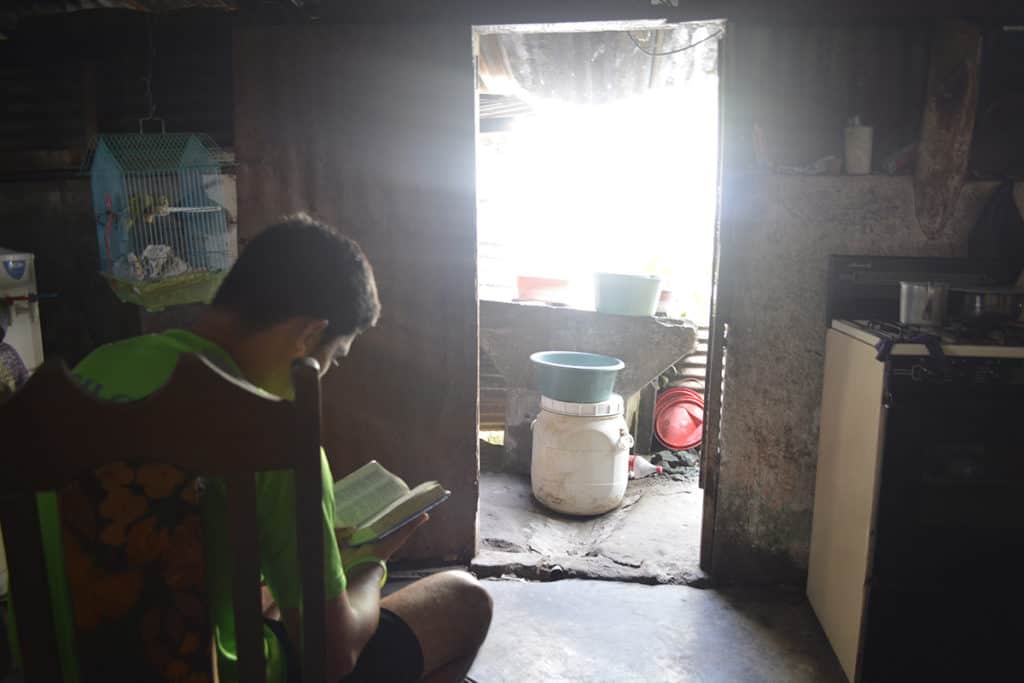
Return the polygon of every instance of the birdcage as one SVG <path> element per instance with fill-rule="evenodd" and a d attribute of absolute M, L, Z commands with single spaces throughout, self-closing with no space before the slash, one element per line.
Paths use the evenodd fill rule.
<path fill-rule="evenodd" d="M 231 263 L 228 223 L 222 188 L 223 154 L 207 136 L 191 133 L 141 133 L 99 136 L 87 165 L 91 179 L 101 271 L 119 298 L 155 311 L 170 305 L 209 301 Z"/>

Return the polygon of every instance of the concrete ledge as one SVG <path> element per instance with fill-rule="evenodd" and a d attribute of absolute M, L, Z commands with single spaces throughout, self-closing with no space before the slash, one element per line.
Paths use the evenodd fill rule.
<path fill-rule="evenodd" d="M 532 449 L 530 425 L 539 411 L 539 395 L 533 388 L 533 368 L 529 358 L 532 353 L 545 350 L 581 351 L 609 355 L 623 360 L 626 366 L 617 379 L 615 391 L 627 399 L 697 347 L 697 326 L 650 317 L 619 316 L 581 310 L 488 301 L 480 301 L 480 343 L 506 381 L 505 428 L 504 455 L 500 462 L 491 462 L 487 469 L 525 474 L 529 472 Z"/>

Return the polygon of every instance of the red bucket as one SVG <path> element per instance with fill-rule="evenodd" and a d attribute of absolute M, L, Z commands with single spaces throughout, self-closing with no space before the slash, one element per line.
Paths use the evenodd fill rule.
<path fill-rule="evenodd" d="M 655 410 L 655 433 L 662 444 L 675 451 L 688 450 L 698 446 L 702 443 L 704 412 L 704 402 L 702 396 L 692 389 L 684 387 L 675 387 L 663 391 L 657 398 Z"/>

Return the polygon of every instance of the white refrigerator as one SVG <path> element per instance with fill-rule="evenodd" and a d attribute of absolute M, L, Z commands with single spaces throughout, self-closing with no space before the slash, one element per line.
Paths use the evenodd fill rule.
<path fill-rule="evenodd" d="M 0 345 L 0 362 L 16 365 L 18 359 L 31 373 L 43 363 L 43 350 L 34 258 L 32 254 L 0 248 L 0 327 L 4 328 Z M 0 597 L 8 592 L 8 572 L 2 537 L 0 533 Z M 14 371 L 10 369 L 5 376 L 11 376 Z"/>

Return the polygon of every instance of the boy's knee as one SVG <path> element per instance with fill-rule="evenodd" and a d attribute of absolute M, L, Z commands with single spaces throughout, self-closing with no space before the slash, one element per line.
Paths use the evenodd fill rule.
<path fill-rule="evenodd" d="M 493 600 L 490 594 L 478 580 L 474 577 L 468 590 L 471 596 L 470 600 L 475 605 L 475 610 L 480 616 L 482 622 L 485 628 L 489 626 L 493 612 Z"/>
<path fill-rule="evenodd" d="M 493 601 L 489 593 L 477 578 L 465 571 L 454 571 L 449 572 L 451 579 L 457 586 L 456 593 L 459 603 L 465 609 L 473 614 L 485 633 L 489 626 L 493 612 Z"/>

